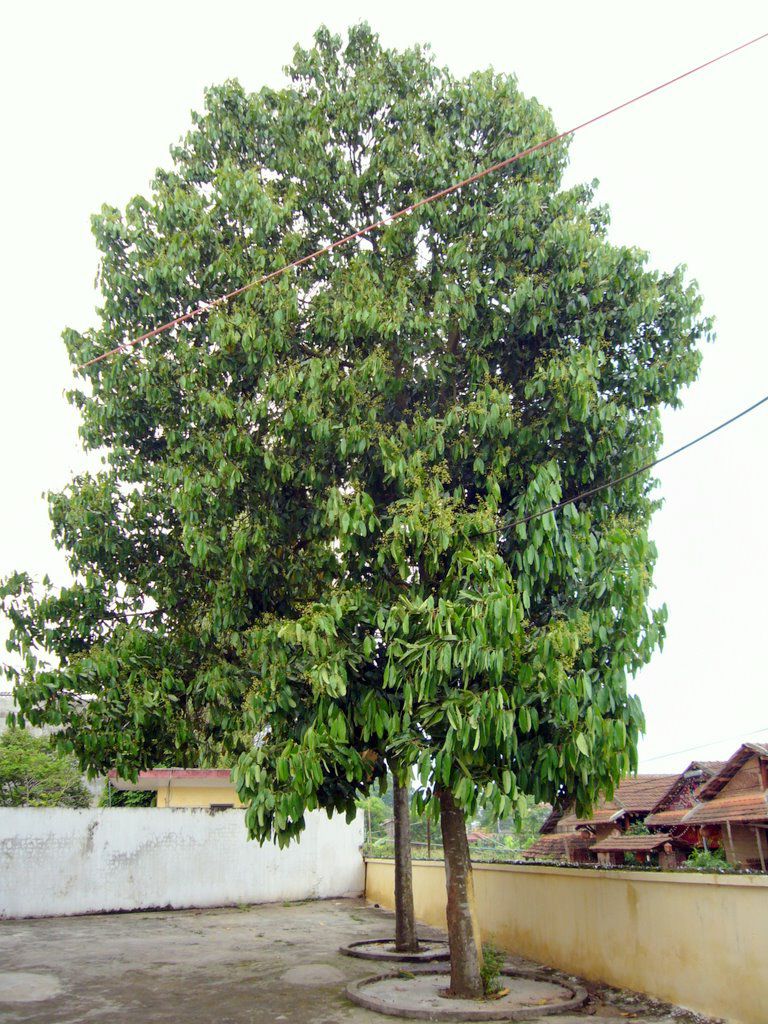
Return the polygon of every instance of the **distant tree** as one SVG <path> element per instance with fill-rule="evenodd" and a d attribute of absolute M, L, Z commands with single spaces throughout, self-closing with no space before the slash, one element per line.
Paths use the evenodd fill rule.
<path fill-rule="evenodd" d="M 369 838 L 381 836 L 382 832 L 381 826 L 388 820 L 392 818 L 392 807 L 387 805 L 381 797 L 372 793 L 366 797 L 358 800 L 357 805 L 363 812 L 365 816 L 366 833 Z"/>
<path fill-rule="evenodd" d="M 90 805 L 90 795 L 83 782 L 76 758 L 56 751 L 50 737 L 33 735 L 24 729 L 10 728 L 0 736 L 0 806 L 67 807 L 82 808 Z"/>
<path fill-rule="evenodd" d="M 428 814 L 424 813 L 412 813 L 411 818 L 411 837 L 412 841 L 420 843 L 426 843 L 428 830 L 432 824 Z M 432 827 L 431 834 L 433 841 L 436 841 L 434 826 Z"/>
<path fill-rule="evenodd" d="M 549 805 L 537 803 L 531 797 L 527 797 L 524 804 L 520 803 L 517 814 L 501 819 L 496 818 L 490 809 L 486 808 L 480 816 L 479 822 L 481 829 L 503 836 L 504 845 L 512 851 L 524 849 L 533 842 L 550 811 Z"/>

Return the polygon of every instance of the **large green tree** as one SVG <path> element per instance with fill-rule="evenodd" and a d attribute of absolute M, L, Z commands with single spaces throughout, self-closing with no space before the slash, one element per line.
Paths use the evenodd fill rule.
<path fill-rule="evenodd" d="M 132 351 L 82 368 L 72 398 L 81 410 L 83 442 L 106 453 L 104 468 L 49 498 L 55 538 L 69 554 L 74 584 L 39 595 L 23 573 L 6 582 L 20 704 L 29 720 L 54 722 L 85 764 L 131 773 L 177 751 L 179 763 L 237 757 L 236 779 L 252 835 L 287 842 L 301 833 L 306 810 L 320 806 L 349 812 L 391 762 L 404 783 L 419 770 L 418 809 L 440 810 L 449 881 L 448 906 L 454 994 L 477 995 L 481 985 L 468 898 L 472 883 L 463 820 L 485 806 L 498 818 L 535 801 L 568 797 L 585 808 L 635 766 L 641 711 L 626 683 L 662 639 L 664 615 L 648 606 L 655 551 L 648 538 L 653 482 L 646 473 L 520 525 L 509 524 L 647 463 L 661 443 L 659 414 L 696 375 L 706 323 L 682 269 L 656 273 L 642 252 L 608 242 L 606 209 L 594 205 L 592 186 L 562 187 L 568 146 L 564 140 L 178 326 Z M 249 94 L 233 81 L 207 92 L 206 107 L 145 196 L 94 217 L 103 298 L 98 329 L 64 334 L 76 367 L 108 349 L 554 134 L 548 110 L 522 95 L 514 78 L 482 72 L 457 80 L 421 49 L 386 51 L 365 25 L 344 42 L 321 29 L 311 50 L 296 49 L 286 88 Z"/>

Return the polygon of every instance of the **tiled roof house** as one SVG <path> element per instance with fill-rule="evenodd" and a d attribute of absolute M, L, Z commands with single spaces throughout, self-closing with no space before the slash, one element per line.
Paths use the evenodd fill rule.
<path fill-rule="evenodd" d="M 622 780 L 610 800 L 600 800 L 589 817 L 581 818 L 577 814 L 553 811 L 542 827 L 540 837 L 521 855 L 527 859 L 571 861 L 575 863 L 594 862 L 597 858 L 595 843 L 622 835 L 630 824 L 642 820 L 679 779 L 677 774 L 644 774 Z"/>
<path fill-rule="evenodd" d="M 683 824 L 683 820 L 697 802 L 696 792 L 723 767 L 724 762 L 716 761 L 692 761 L 675 782 L 654 806 L 644 822 L 653 832 L 667 832 L 679 838 L 689 840 L 693 845 L 698 845 L 700 838 L 699 830 L 695 826 Z"/>
<path fill-rule="evenodd" d="M 657 857 L 659 866 L 663 870 L 674 868 L 687 858 L 692 845 L 666 834 L 641 835 L 627 834 L 613 836 L 599 841 L 589 848 L 596 855 L 599 863 L 620 865 L 624 862 L 625 854 L 631 854 L 639 863 L 650 863 Z"/>
<path fill-rule="evenodd" d="M 576 863 L 587 863 L 593 860 L 590 854 L 590 847 L 594 841 L 594 836 L 587 830 L 565 832 L 553 832 L 539 835 L 533 844 L 520 853 L 520 857 L 524 859 L 558 861 Z"/>
<path fill-rule="evenodd" d="M 678 779 L 679 774 L 643 774 L 623 779 L 619 784 L 611 800 L 600 800 L 589 817 L 581 818 L 574 813 L 565 814 L 557 823 L 555 831 L 564 832 L 587 827 L 601 838 L 613 833 L 624 831 L 627 826 L 635 821 L 642 820 L 667 793 Z"/>
<path fill-rule="evenodd" d="M 682 823 L 687 826 L 698 826 L 706 837 L 718 835 L 730 863 L 766 871 L 768 864 L 768 744 L 744 743 L 696 793 L 697 805 L 685 815 Z"/>

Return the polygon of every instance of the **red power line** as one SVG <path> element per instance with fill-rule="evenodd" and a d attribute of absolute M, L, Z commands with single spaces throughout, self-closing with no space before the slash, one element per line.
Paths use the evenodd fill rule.
<path fill-rule="evenodd" d="M 650 96 L 768 37 L 766 32 L 744 43 L 639 94 L 567 130 L 557 134 L 422 199 L 392 214 L 388 215 L 309 254 L 285 265 L 251 282 L 183 314 L 78 366 L 79 371 L 117 354 L 131 350 L 134 346 L 153 338 L 178 325 L 204 315 L 253 288 L 263 284 L 365 235 L 477 181 L 488 175 L 508 167 L 527 156 L 544 148 Z"/>

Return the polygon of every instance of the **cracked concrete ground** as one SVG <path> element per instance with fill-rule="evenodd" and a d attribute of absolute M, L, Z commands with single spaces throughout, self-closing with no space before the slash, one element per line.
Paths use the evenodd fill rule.
<path fill-rule="evenodd" d="M 358 899 L 348 899 L 216 909 L 120 914 L 0 922 L 0 1020 L 7 1024 L 130 1024 L 274 1024 L 393 1024 L 394 1019 L 352 1005 L 343 994 L 347 982 L 381 972 L 389 968 L 340 955 L 338 946 L 366 938 L 383 938 L 394 933 L 393 916 Z M 632 995 L 591 986 L 592 997 L 583 1015 L 545 1018 L 551 1024 L 619 1023 L 692 1024 L 703 1019 Z M 421 928 L 424 937 L 441 935 L 433 929 Z"/>

